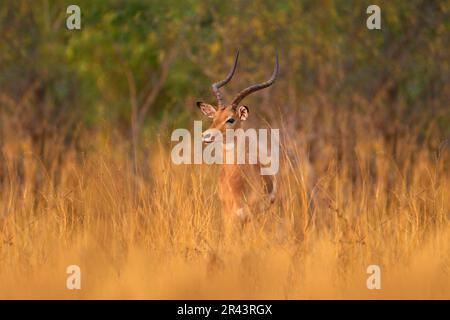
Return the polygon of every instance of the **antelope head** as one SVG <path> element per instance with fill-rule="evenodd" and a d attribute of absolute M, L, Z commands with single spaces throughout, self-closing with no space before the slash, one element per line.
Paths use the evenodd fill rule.
<path fill-rule="evenodd" d="M 277 77 L 279 68 L 278 55 L 276 57 L 275 66 L 271 78 L 265 82 L 250 86 L 238 93 L 234 98 L 230 104 L 225 104 L 220 92 L 219 89 L 228 83 L 232 78 L 236 69 L 239 55 L 239 51 L 237 51 L 235 57 L 234 63 L 226 78 L 213 84 L 212 87 L 213 92 L 217 99 L 218 105 L 216 106 L 202 102 L 197 102 L 197 106 L 199 107 L 203 114 L 212 120 L 212 124 L 207 130 L 202 133 L 202 141 L 205 143 L 210 143 L 216 141 L 224 134 L 226 129 L 236 129 L 241 127 L 243 121 L 247 120 L 249 113 L 248 107 L 243 105 L 239 105 L 242 100 L 247 96 L 257 91 L 271 86 L 275 81 Z M 219 131 L 222 135 L 217 135 Z"/>

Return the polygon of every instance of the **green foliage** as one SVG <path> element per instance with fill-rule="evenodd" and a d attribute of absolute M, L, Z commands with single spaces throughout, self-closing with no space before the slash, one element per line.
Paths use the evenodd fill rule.
<path fill-rule="evenodd" d="M 179 124 L 193 116 L 193 102 L 197 99 L 212 100 L 210 84 L 224 75 L 231 63 L 234 50 L 239 47 L 242 53 L 237 79 L 226 87 L 226 93 L 233 94 L 249 84 L 266 78 L 270 73 L 275 52 L 279 51 L 281 60 L 281 75 L 267 103 L 293 110 L 301 108 L 298 97 L 314 99 L 322 95 L 332 104 L 351 105 L 356 96 L 381 113 L 388 112 L 394 102 L 404 104 L 406 115 L 440 114 L 443 133 L 448 133 L 449 64 L 450 6 L 448 1 L 382 1 L 382 30 L 371 31 L 365 27 L 366 9 L 371 1 L 300 1 L 294 0 L 272 1 L 265 0 L 249 1 L 200 1 L 150 0 L 78 1 L 82 14 L 82 30 L 71 31 L 65 28 L 67 1 L 3 1 L 0 7 L 0 89 L 14 100 L 18 101 L 34 78 L 45 78 L 46 95 L 55 105 L 62 106 L 88 127 L 94 127 L 104 118 L 126 129 L 130 125 L 134 90 L 137 107 L 144 105 L 153 88 L 157 87 L 157 93 L 145 115 L 145 124 L 155 128 L 163 120 Z M 250 104 L 262 104 L 261 95 L 249 97 Z M 175 56 L 169 65 L 167 78 L 162 76 L 170 55 Z M 130 88 L 130 76 L 135 87 Z"/>

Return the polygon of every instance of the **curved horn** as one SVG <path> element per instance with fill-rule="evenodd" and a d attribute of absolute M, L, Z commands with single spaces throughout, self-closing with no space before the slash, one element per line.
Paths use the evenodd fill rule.
<path fill-rule="evenodd" d="M 277 77 L 279 71 L 279 67 L 278 54 L 276 56 L 276 60 L 274 70 L 270 79 L 265 82 L 258 84 L 253 85 L 248 87 L 240 92 L 233 100 L 231 104 L 234 109 L 235 109 L 241 100 L 252 93 L 270 86 L 274 83 Z"/>
<path fill-rule="evenodd" d="M 222 96 L 221 95 L 219 91 L 219 89 L 230 81 L 234 74 L 236 69 L 239 55 L 239 50 L 237 50 L 236 53 L 233 67 L 232 68 L 226 77 L 226 78 L 213 84 L 212 87 L 213 92 L 215 95 L 217 99 L 219 107 L 224 105 Z"/>

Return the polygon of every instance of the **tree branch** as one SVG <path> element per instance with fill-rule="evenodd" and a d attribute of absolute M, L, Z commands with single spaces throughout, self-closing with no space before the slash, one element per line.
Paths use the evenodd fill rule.
<path fill-rule="evenodd" d="M 171 49 L 162 65 L 162 68 L 160 76 L 158 80 L 151 90 L 147 93 L 143 103 L 139 108 L 138 119 L 137 119 L 140 125 L 144 121 L 145 117 L 148 112 L 150 108 L 154 103 L 156 99 L 168 77 L 169 71 L 174 58 L 176 54 L 176 48 L 174 45 Z"/>

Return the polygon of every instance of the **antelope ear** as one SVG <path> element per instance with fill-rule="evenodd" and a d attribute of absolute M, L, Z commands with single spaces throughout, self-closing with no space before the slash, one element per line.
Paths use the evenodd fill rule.
<path fill-rule="evenodd" d="M 216 112 L 216 110 L 212 105 L 199 101 L 195 104 L 197 104 L 197 107 L 199 107 L 203 114 L 210 118 L 213 118 Z"/>
<path fill-rule="evenodd" d="M 241 121 L 243 121 L 247 120 L 249 114 L 249 110 L 247 106 L 239 106 L 238 111 L 238 115 Z"/>

